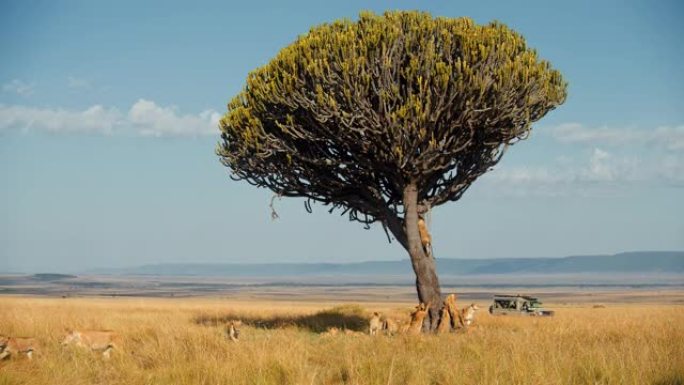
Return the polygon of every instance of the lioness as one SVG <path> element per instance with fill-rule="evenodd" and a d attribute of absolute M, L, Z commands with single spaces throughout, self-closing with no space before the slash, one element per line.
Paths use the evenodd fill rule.
<path fill-rule="evenodd" d="M 112 331 L 106 330 L 101 331 L 97 330 L 87 330 L 83 331 L 73 330 L 67 330 L 67 334 L 62 342 L 62 346 L 73 345 L 90 349 L 94 351 L 102 351 L 103 357 L 108 359 L 120 340 L 120 336 L 116 333 Z"/>
<path fill-rule="evenodd" d="M 388 318 L 387 318 L 383 321 L 382 328 L 388 336 L 391 336 L 398 333 L 403 330 L 402 329 L 402 322 L 398 321 Z"/>
<path fill-rule="evenodd" d="M 472 304 L 460 310 L 460 322 L 462 327 L 466 327 L 470 326 L 473 322 L 475 313 L 479 308 L 476 304 L 472 303 Z"/>
<path fill-rule="evenodd" d="M 234 342 L 238 342 L 239 335 L 240 333 L 239 326 L 241 326 L 242 322 L 238 320 L 234 320 L 227 323 L 226 322 L 225 329 L 226 335 L 230 340 Z"/>
<path fill-rule="evenodd" d="M 436 333 L 445 333 L 457 328 L 460 323 L 461 319 L 461 315 L 459 310 L 456 305 L 456 294 L 453 293 L 446 296 L 444 303 L 442 307 L 439 311 L 439 322 L 437 326 Z"/>
<path fill-rule="evenodd" d="M 36 344 L 36 339 L 28 337 L 12 337 L 0 335 L 0 360 L 10 358 L 13 356 L 17 356 L 21 353 L 24 353 L 31 360 Z"/>
<path fill-rule="evenodd" d="M 439 323 L 437 329 L 437 333 L 448 333 L 451 329 L 451 318 L 449 308 L 446 304 L 440 309 L 440 318 Z"/>
<path fill-rule="evenodd" d="M 424 304 L 422 303 L 417 306 L 415 311 L 411 313 L 411 320 L 409 325 L 406 331 L 407 334 L 416 335 L 420 334 L 423 324 L 423 322 L 427 314 L 430 304 Z"/>
<path fill-rule="evenodd" d="M 429 233 L 424 219 L 422 215 L 420 215 L 418 221 L 418 227 L 422 245 L 425 252 L 428 257 L 432 257 L 431 237 Z"/>
<path fill-rule="evenodd" d="M 376 335 L 382 328 L 383 324 L 380 317 L 380 313 L 376 312 L 374 312 L 369 322 L 369 334 L 372 336 Z"/>

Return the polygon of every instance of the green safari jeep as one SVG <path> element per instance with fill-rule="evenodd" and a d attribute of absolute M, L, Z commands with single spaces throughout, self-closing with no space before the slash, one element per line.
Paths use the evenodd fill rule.
<path fill-rule="evenodd" d="M 494 295 L 493 304 L 488 308 L 491 315 L 513 315 L 536 316 L 550 316 L 554 315 L 554 311 L 544 309 L 541 302 L 535 297 L 519 295 Z"/>

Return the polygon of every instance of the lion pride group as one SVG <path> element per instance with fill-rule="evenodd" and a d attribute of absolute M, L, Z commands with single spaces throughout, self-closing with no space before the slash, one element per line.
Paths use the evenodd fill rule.
<path fill-rule="evenodd" d="M 374 336 L 383 333 L 390 336 L 397 334 L 419 335 L 421 332 L 431 304 L 420 303 L 411 314 L 409 321 L 388 318 L 375 311 L 369 320 L 368 334 Z M 114 350 L 120 346 L 121 336 L 116 332 L 109 330 L 67 330 L 62 342 L 62 346 L 73 346 L 102 354 L 103 358 L 108 359 Z M 465 331 L 473 324 L 475 313 L 479 308 L 475 303 L 458 310 L 456 303 L 456 294 L 450 294 L 446 298 L 440 312 L 439 322 L 436 329 L 436 333 L 444 333 L 461 330 Z M 15 337 L 0 335 L 0 360 L 8 359 L 24 355 L 31 360 L 39 346 L 37 339 L 32 337 Z M 241 320 L 231 320 L 224 323 L 225 337 L 231 341 L 239 342 Z M 331 336 L 339 334 L 366 334 L 361 332 L 346 329 L 342 330 L 332 326 L 321 336 Z"/>
<path fill-rule="evenodd" d="M 375 311 L 369 321 L 369 326 L 368 333 L 373 336 L 383 333 L 390 336 L 397 334 L 419 335 L 424 329 L 425 320 L 428 315 L 430 304 L 420 303 L 410 315 L 410 319 L 407 321 L 386 317 Z M 479 307 L 473 303 L 465 307 L 458 309 L 456 305 L 456 294 L 450 294 L 446 298 L 442 307 L 439 312 L 439 321 L 436 329 L 436 333 L 446 333 L 456 331 L 465 331 L 471 326 L 474 321 L 475 314 Z M 335 327 L 331 327 L 323 335 L 334 335 L 342 333 L 347 334 L 363 334 L 363 333 L 347 329 L 341 330 Z"/>

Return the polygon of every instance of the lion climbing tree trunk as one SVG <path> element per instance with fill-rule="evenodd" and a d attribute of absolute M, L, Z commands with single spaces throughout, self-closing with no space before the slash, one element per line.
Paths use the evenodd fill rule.
<path fill-rule="evenodd" d="M 433 257 L 424 250 L 418 225 L 419 217 L 417 197 L 417 186 L 412 183 L 405 187 L 403 194 L 404 212 L 404 229 L 406 237 L 406 242 L 405 246 L 410 256 L 413 269 L 416 275 L 416 285 L 419 301 L 429 305 L 429 330 L 435 330 L 439 321 L 439 310 L 442 306 L 441 291 L 438 277 L 436 273 L 435 261 Z"/>

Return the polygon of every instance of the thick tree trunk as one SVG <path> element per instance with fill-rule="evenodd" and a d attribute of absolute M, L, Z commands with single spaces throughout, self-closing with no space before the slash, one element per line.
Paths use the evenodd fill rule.
<path fill-rule="evenodd" d="M 429 326 L 430 330 L 436 330 L 439 320 L 439 310 L 442 306 L 441 290 L 435 267 L 435 260 L 426 253 L 423 247 L 420 236 L 418 226 L 418 213 L 417 188 L 415 184 L 410 184 L 404 189 L 403 196 L 403 200 L 405 212 L 404 221 L 404 229 L 406 237 L 406 242 L 405 246 L 410 256 L 413 269 L 416 275 L 416 286 L 420 302 L 429 304 Z"/>

